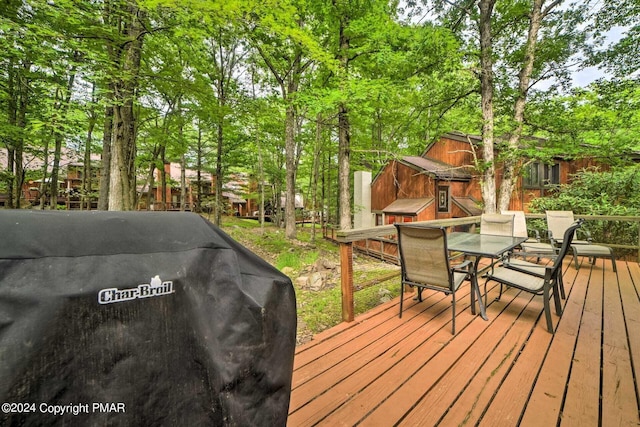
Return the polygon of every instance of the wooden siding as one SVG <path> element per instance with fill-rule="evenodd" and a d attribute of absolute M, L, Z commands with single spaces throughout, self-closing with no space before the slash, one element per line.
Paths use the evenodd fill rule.
<path fill-rule="evenodd" d="M 391 161 L 376 178 L 372 184 L 371 195 L 371 207 L 372 211 L 381 211 L 394 201 L 400 198 L 409 198 L 430 197 L 434 197 L 435 185 L 433 178 L 413 168 L 396 161 Z"/>
<path fill-rule="evenodd" d="M 451 165 L 467 165 L 472 166 L 474 161 L 473 156 L 470 151 L 468 143 L 459 141 L 444 137 L 443 136 L 440 140 L 431 145 L 422 157 L 429 157 Z"/>
<path fill-rule="evenodd" d="M 618 261 L 616 275 L 609 261 L 599 260 L 592 266 L 584 258 L 578 271 L 567 257 L 564 276 L 567 296 L 562 317 L 553 316 L 556 329 L 554 336 L 546 331 L 541 298 L 509 288 L 497 302 L 498 287 L 489 284 L 488 322 L 470 314 L 468 286 L 464 285 L 457 293 L 456 336 L 451 335 L 451 296 L 425 291 L 425 301 L 417 303 L 408 294 L 402 319 L 398 317 L 398 298 L 357 318 L 355 322 L 341 324 L 317 335 L 312 341 L 297 348 L 295 360 L 288 426 L 418 426 L 478 425 L 483 426 L 640 426 L 640 333 L 640 269 L 637 263 Z"/>
<path fill-rule="evenodd" d="M 396 161 L 391 161 L 376 178 L 372 184 L 371 193 L 372 211 L 379 212 L 398 198 L 406 198 L 433 197 L 439 185 L 448 185 L 450 197 L 471 197 L 478 201 L 482 200 L 482 195 L 479 176 L 475 174 L 470 182 L 448 181 L 439 181 L 423 173 L 416 169 Z M 457 167 L 464 166 L 470 167 L 469 171 L 473 172 L 474 157 L 470 150 L 469 143 L 464 141 L 464 137 L 460 135 L 459 140 L 450 138 L 445 135 L 427 148 L 423 156 L 431 158 Z M 513 192 L 509 209 L 528 211 L 528 206 L 532 199 L 543 196 L 545 191 L 541 189 L 529 188 L 524 188 L 522 178 L 519 178 Z M 598 164 L 594 159 L 582 159 L 573 161 L 560 160 L 560 182 L 564 184 L 570 182 L 572 176 L 584 169 Z M 423 211 L 419 216 L 418 220 L 425 220 L 451 218 L 467 216 L 466 212 L 452 206 L 450 212 L 446 213 L 437 212 L 437 208 Z M 503 172 L 499 168 L 496 172 L 496 184 L 499 188 Z M 482 153 L 478 152 L 479 158 Z"/>

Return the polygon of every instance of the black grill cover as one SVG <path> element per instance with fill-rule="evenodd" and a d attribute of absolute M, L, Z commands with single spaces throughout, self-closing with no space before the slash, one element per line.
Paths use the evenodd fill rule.
<path fill-rule="evenodd" d="M 0 211 L 0 405 L 0 425 L 59 425 L 194 426 L 198 425 L 285 426 L 290 396 L 296 328 L 295 296 L 291 280 L 198 215 L 185 213 L 11 211 Z"/>

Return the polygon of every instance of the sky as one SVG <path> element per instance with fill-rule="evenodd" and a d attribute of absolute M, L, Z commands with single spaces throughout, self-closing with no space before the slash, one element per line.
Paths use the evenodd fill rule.
<path fill-rule="evenodd" d="M 582 70 L 576 70 L 572 75 L 574 87 L 584 87 L 598 79 L 612 77 L 607 72 L 596 67 L 588 67 Z M 606 34 L 606 46 L 615 43 L 621 39 L 625 32 L 625 28 L 619 27 L 615 27 Z"/>
<path fill-rule="evenodd" d="M 605 70 L 600 69 L 597 67 L 589 67 L 582 69 L 576 66 L 572 75 L 573 87 L 585 87 L 599 79 L 613 77 Z M 602 48 L 612 44 L 620 40 L 624 34 L 626 29 L 622 27 L 615 27 L 606 34 L 605 44 Z M 424 14 L 410 18 L 402 18 L 414 23 L 420 23 L 434 16 L 427 10 Z M 536 84 L 535 89 L 544 90 L 552 85 L 553 81 L 544 81 Z M 600 1 L 593 1 L 593 8 L 598 9 L 600 5 Z M 580 62 L 580 58 L 576 57 L 576 63 Z M 401 0 L 401 4 L 405 2 L 405 0 Z"/>

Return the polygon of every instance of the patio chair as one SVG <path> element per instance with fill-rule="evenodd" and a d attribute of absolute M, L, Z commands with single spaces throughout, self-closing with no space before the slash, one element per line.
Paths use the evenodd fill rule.
<path fill-rule="evenodd" d="M 573 253 L 576 269 L 579 269 L 578 256 L 588 256 L 589 262 L 594 263 L 596 258 L 607 258 L 611 260 L 614 272 L 617 272 L 615 257 L 612 248 L 602 245 L 592 244 L 592 238 L 588 231 L 583 231 L 588 238 L 585 240 L 574 240 L 571 246 Z M 574 216 L 572 211 L 546 211 L 550 239 L 554 245 L 561 245 L 563 240 L 554 238 L 553 235 L 558 235 L 569 222 L 573 220 Z"/>
<path fill-rule="evenodd" d="M 405 285 L 417 288 L 417 300 L 422 302 L 422 290 L 427 289 L 443 292 L 447 295 L 452 294 L 452 332 L 455 336 L 455 314 L 456 304 L 455 293 L 465 279 L 469 279 L 471 271 L 471 262 L 467 261 L 455 266 L 451 266 L 448 253 L 446 232 L 443 227 L 431 227 L 396 223 L 401 272 L 400 318 L 402 317 L 403 305 L 403 297 Z"/>
<path fill-rule="evenodd" d="M 483 234 L 507 236 L 514 236 L 514 215 L 502 214 L 482 214 L 481 217 L 480 233 Z"/>
<path fill-rule="evenodd" d="M 563 235 L 563 243 L 552 265 L 542 266 L 537 264 L 520 261 L 515 264 L 506 263 L 502 266 L 497 268 L 489 275 L 485 284 L 485 294 L 486 292 L 486 283 L 492 280 L 500 283 L 500 291 L 498 301 L 502 294 L 503 285 L 515 288 L 538 295 L 542 295 L 547 328 L 550 333 L 554 332 L 551 316 L 550 303 L 550 296 L 553 292 L 556 313 L 559 317 L 562 312 L 560 297 L 564 292 L 562 281 L 562 264 L 575 235 L 576 230 L 580 228 L 584 220 L 580 219 L 567 228 Z"/>
<path fill-rule="evenodd" d="M 514 236 L 514 215 L 502 214 L 488 214 L 484 213 L 481 215 L 480 230 L 480 234 L 489 235 L 510 236 Z M 504 259 L 508 259 L 511 253 L 505 253 L 501 258 L 493 260 L 490 264 L 478 272 L 482 277 L 486 272 L 486 271 L 493 268 L 496 264 L 501 263 Z"/>
<path fill-rule="evenodd" d="M 548 234 L 551 244 L 558 248 L 562 243 L 562 237 L 566 229 L 568 229 L 575 221 L 573 211 L 545 211 Z M 586 240 L 574 239 L 573 244 L 591 244 L 591 237 L 588 231 L 582 230 L 582 231 L 586 236 Z"/>
<path fill-rule="evenodd" d="M 536 257 L 539 262 L 539 258 L 555 258 L 557 251 L 555 247 L 549 243 L 541 242 L 539 231 L 534 230 L 535 237 L 530 237 L 528 226 L 527 228 L 525 213 L 522 211 L 502 211 L 502 214 L 510 215 L 514 215 L 514 231 L 513 235 L 516 237 L 526 237 L 529 239 L 520 245 L 519 251 L 515 251 L 511 254 L 526 257 Z"/>

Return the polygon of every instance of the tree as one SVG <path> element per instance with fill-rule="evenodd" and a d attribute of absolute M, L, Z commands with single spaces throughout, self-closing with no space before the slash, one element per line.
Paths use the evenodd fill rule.
<path fill-rule="evenodd" d="M 299 89 L 303 75 L 311 64 L 311 59 L 305 56 L 301 45 L 290 38 L 280 38 L 271 34 L 267 29 L 256 27 L 252 33 L 251 43 L 256 49 L 279 86 L 281 97 L 286 106 L 285 127 L 286 188 L 285 205 L 285 236 L 290 239 L 295 239 L 296 235 L 295 203 L 296 191 L 296 173 L 297 169 L 296 154 L 296 106 L 294 99 Z M 304 24 L 302 20 L 298 20 L 298 26 L 302 29 Z"/>
<path fill-rule="evenodd" d="M 196 62 L 196 67 L 207 81 L 206 86 L 210 87 L 216 92 L 209 98 L 214 100 L 215 109 L 213 114 L 216 131 L 216 144 L 217 148 L 215 178 L 215 214 L 214 221 L 216 225 L 221 225 L 222 203 L 222 191 L 227 169 L 225 168 L 224 156 L 227 155 L 225 134 L 227 131 L 229 118 L 235 104 L 234 99 L 238 98 L 235 72 L 240 68 L 246 52 L 241 40 L 235 33 L 233 27 L 223 24 L 213 27 L 209 26 L 206 32 L 211 34 L 200 41 L 201 48 L 197 55 L 201 60 Z"/>
<path fill-rule="evenodd" d="M 110 142 L 109 185 L 109 210 L 131 210 L 135 208 L 136 190 L 136 172 L 135 167 L 136 145 L 136 119 L 134 107 L 136 96 L 144 36 L 147 32 L 146 14 L 134 0 L 107 0 L 103 19 L 114 30 L 111 34 L 115 37 L 107 41 L 107 49 L 112 67 L 109 71 L 110 98 L 113 102 L 113 118 L 107 117 L 106 121 L 112 121 L 112 137 Z"/>
<path fill-rule="evenodd" d="M 555 153 L 578 157 L 585 156 L 597 158 L 603 163 L 613 165 L 627 165 L 632 163 L 636 153 L 640 147 L 638 143 L 640 132 L 640 82 L 632 80 L 597 81 L 586 88 L 574 88 L 571 93 L 550 99 L 537 96 L 533 98 L 529 108 L 528 125 L 539 133 L 547 136 L 550 143 L 557 148 Z M 537 155 L 532 151 L 531 156 Z"/>
<path fill-rule="evenodd" d="M 586 19 L 586 5 L 573 4 L 560 11 L 561 0 L 548 1 L 544 0 L 511 1 L 477 0 L 477 11 L 466 2 L 435 1 L 443 20 L 463 38 L 468 27 L 477 31 L 479 42 L 478 50 L 479 66 L 477 73 L 479 78 L 483 118 L 482 133 L 483 162 L 481 168 L 483 175 L 483 199 L 485 212 L 508 209 L 515 181 L 520 173 L 522 136 L 525 131 L 527 99 L 534 84 L 551 77 L 564 78 L 568 71 L 567 62 L 576 51 L 584 48 L 585 32 L 579 30 L 579 23 Z M 499 156 L 495 154 L 496 133 L 507 135 Z M 496 187 L 496 169 L 499 165 L 504 168 L 499 194 Z M 468 44 L 473 50 L 474 38 L 466 38 Z"/>
<path fill-rule="evenodd" d="M 637 48 L 640 43 L 640 0 L 621 0 L 613 2 L 604 2 L 597 15 L 591 30 L 598 36 L 598 42 L 603 43 L 607 32 L 617 27 L 624 29 L 624 33 L 620 39 L 602 50 L 596 50 L 587 64 L 592 65 L 598 65 L 614 73 L 617 77 L 624 78 L 635 75 L 637 79 L 637 73 L 640 68 L 640 55 Z"/>

